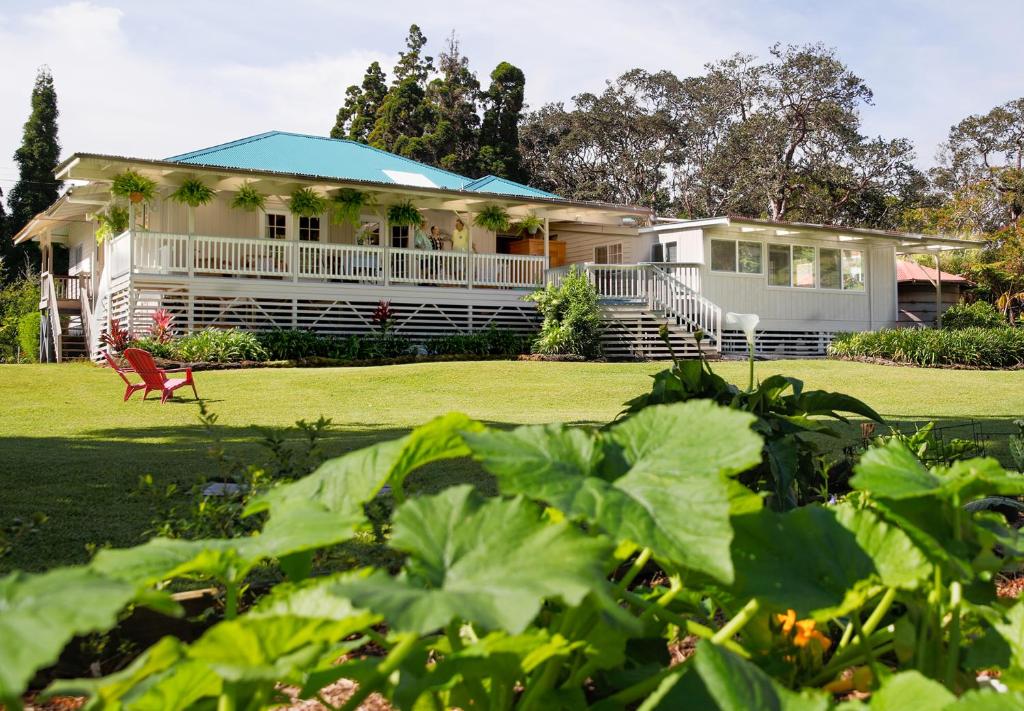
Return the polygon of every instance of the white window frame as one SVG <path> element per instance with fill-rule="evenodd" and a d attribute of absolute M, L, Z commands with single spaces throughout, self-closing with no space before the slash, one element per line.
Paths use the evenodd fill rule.
<path fill-rule="evenodd" d="M 793 290 L 802 292 L 813 291 L 821 291 L 829 293 L 843 293 L 865 295 L 868 290 L 867 264 L 868 254 L 866 248 L 850 248 L 842 246 L 826 246 L 795 243 L 777 243 L 770 243 L 768 247 L 788 247 L 790 254 L 790 285 L 774 285 L 769 282 L 768 253 L 767 248 L 763 254 L 763 265 L 766 288 L 774 290 Z M 793 247 L 814 248 L 815 281 L 813 286 L 805 287 L 796 286 L 793 282 Z M 840 288 L 821 287 L 821 260 L 820 255 L 821 249 L 839 250 L 840 254 Z M 848 251 L 861 253 L 864 288 L 860 289 L 844 288 L 842 275 L 846 257 L 843 253 Z"/>
<path fill-rule="evenodd" d="M 599 264 L 620 265 L 624 263 L 623 244 L 619 242 L 602 245 L 598 245 L 594 247 L 593 255 L 595 264 Z M 616 248 L 618 252 L 618 261 L 611 261 L 611 252 L 612 248 Z M 604 250 L 606 261 L 600 261 L 598 257 L 598 250 Z"/>
<path fill-rule="evenodd" d="M 288 212 L 281 210 L 265 210 L 263 213 L 261 237 L 265 239 L 271 239 L 275 241 L 287 241 L 291 239 L 292 225 L 292 221 Z M 273 216 L 284 217 L 284 237 L 270 237 L 269 232 L 269 228 L 268 217 Z"/>
<path fill-rule="evenodd" d="M 761 277 L 767 280 L 766 259 L 766 252 L 765 243 L 761 241 L 740 239 L 711 237 L 708 244 L 708 268 L 711 273 L 723 275 L 746 277 Z M 758 272 L 743 272 L 739 271 L 739 245 L 741 242 L 747 244 L 755 244 L 759 246 L 761 253 L 761 270 Z M 712 243 L 715 242 L 731 242 L 733 245 L 733 262 L 734 270 L 730 271 L 717 270 L 712 268 L 713 258 L 712 252 L 713 248 Z"/>
<path fill-rule="evenodd" d="M 388 225 L 389 231 L 389 244 L 392 249 L 408 249 L 412 248 L 413 235 L 413 227 L 406 225 Z M 395 229 L 400 230 L 404 229 L 407 232 L 403 235 L 396 236 L 399 239 L 406 239 L 406 247 L 399 247 L 395 245 L 395 241 L 396 237 L 395 233 Z"/>
<path fill-rule="evenodd" d="M 296 240 L 305 242 L 316 243 L 322 243 L 326 242 L 325 238 L 325 223 L 324 216 L 320 215 L 309 217 L 297 216 L 295 223 Z M 317 229 L 316 227 L 317 240 L 302 240 L 302 220 L 306 220 L 313 219 L 318 219 Z M 312 229 L 307 226 L 307 230 Z"/>

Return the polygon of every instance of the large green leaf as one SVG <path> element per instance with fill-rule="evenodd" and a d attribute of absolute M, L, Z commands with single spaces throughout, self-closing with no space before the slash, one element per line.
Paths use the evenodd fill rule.
<path fill-rule="evenodd" d="M 702 400 L 684 403 L 649 407 L 611 428 L 605 436 L 563 426 L 530 426 L 508 432 L 490 431 L 465 436 L 474 454 L 497 479 L 503 493 L 525 495 L 557 508 L 574 520 L 583 520 L 599 526 L 618 542 L 629 541 L 652 550 L 661 561 L 707 573 L 728 583 L 733 573 L 728 551 L 732 533 L 729 525 L 730 483 L 727 477 L 757 465 L 761 456 L 761 439 L 749 429 L 755 417 Z"/>
<path fill-rule="evenodd" d="M 14 705 L 37 670 L 56 662 L 62 649 L 73 636 L 107 629 L 113 626 L 119 612 L 134 598 L 136 586 L 108 578 L 86 568 L 61 568 L 44 574 L 32 575 L 16 572 L 0 580 L 0 701 Z"/>
<path fill-rule="evenodd" d="M 918 709 L 922 711 L 940 711 L 956 701 L 955 695 L 939 683 L 926 677 L 917 671 L 905 671 L 894 675 L 886 680 L 880 689 L 873 693 L 870 702 L 870 711 L 905 711 L 909 709 Z"/>
<path fill-rule="evenodd" d="M 1024 687 L 1024 602 L 1019 602 L 1006 610 L 1002 617 L 992 621 L 982 636 L 968 649 L 967 664 L 975 668 L 990 668 L 995 667 L 1003 670 L 1005 678 L 1019 688 Z"/>
<path fill-rule="evenodd" d="M 424 633 L 443 627 L 455 618 L 464 619 L 488 629 L 503 629 L 514 634 L 521 633 L 536 615 L 544 599 L 559 598 L 575 606 L 589 593 L 605 589 L 603 567 L 613 548 L 608 541 L 585 535 L 567 523 L 552 523 L 543 519 L 539 507 L 525 500 L 483 499 L 468 486 L 452 487 L 435 496 L 418 498 L 402 505 L 395 513 L 392 547 L 410 554 L 403 572 L 397 579 L 379 571 L 364 579 L 339 584 L 338 591 L 350 597 L 356 605 L 380 612 L 395 629 Z"/>
<path fill-rule="evenodd" d="M 862 605 L 883 586 L 915 588 L 920 580 L 929 578 L 931 566 L 906 534 L 881 520 L 871 512 L 846 506 L 827 508 L 808 506 L 781 514 L 766 510 L 734 517 L 733 558 L 737 573 L 733 591 L 739 599 L 755 598 L 777 609 L 795 609 L 798 615 L 824 619 L 847 612 Z"/>
<path fill-rule="evenodd" d="M 672 675 L 639 707 L 640 711 L 673 711 L 677 709 L 705 711 L 824 711 L 830 707 L 830 698 L 824 693 L 809 690 L 799 693 L 788 690 L 757 667 L 734 654 L 703 639 L 698 644 L 693 660 L 694 669 L 679 675 Z"/>

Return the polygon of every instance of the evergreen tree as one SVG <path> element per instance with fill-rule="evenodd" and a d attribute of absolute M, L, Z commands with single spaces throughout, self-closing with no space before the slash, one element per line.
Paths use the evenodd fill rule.
<path fill-rule="evenodd" d="M 394 72 L 394 81 L 380 105 L 373 128 L 367 139 L 368 143 L 378 148 L 409 157 L 422 159 L 429 153 L 423 146 L 423 134 L 432 117 L 431 107 L 425 101 L 427 80 L 433 70 L 433 58 L 423 54 L 423 49 L 427 41 L 418 26 L 413 23 L 406 41 L 407 51 L 400 53 Z"/>
<path fill-rule="evenodd" d="M 423 160 L 437 166 L 460 173 L 469 174 L 475 172 L 476 166 L 480 119 L 477 110 L 480 88 L 479 82 L 469 67 L 468 58 L 462 55 L 456 35 L 453 31 L 448 39 L 446 48 L 438 56 L 438 68 L 440 75 L 427 86 L 426 101 L 431 108 L 430 122 L 425 130 L 422 143 Z"/>
<path fill-rule="evenodd" d="M 425 87 L 430 74 L 434 71 L 433 58 L 422 53 L 427 41 L 417 24 L 412 24 L 406 40 L 407 51 L 399 53 L 399 59 L 394 70 L 394 85 L 396 86 L 408 79 L 416 81 L 421 87 Z"/>
<path fill-rule="evenodd" d="M 58 116 L 57 99 L 52 77 L 48 68 L 44 67 L 38 71 L 31 97 L 31 113 L 24 126 L 22 143 L 13 156 L 19 167 L 19 180 L 11 191 L 8 202 L 10 212 L 7 228 L 3 237 L 2 250 L 8 274 L 15 273 L 26 255 L 38 264 L 38 249 L 33 245 L 23 245 L 15 247 L 11 241 L 14 234 L 24 226 L 30 219 L 53 203 L 60 194 L 61 182 L 54 178 L 53 172 L 59 160 L 60 151 L 57 121 Z"/>
<path fill-rule="evenodd" d="M 492 174 L 525 183 L 529 179 L 520 154 L 519 139 L 519 126 L 524 103 L 525 76 L 521 70 L 507 62 L 501 62 L 491 74 L 491 84 L 484 97 L 485 110 L 480 135 L 479 170 L 481 174 Z"/>
<path fill-rule="evenodd" d="M 334 127 L 329 135 L 334 138 L 345 138 L 366 143 L 376 121 L 378 111 L 387 93 L 386 76 L 379 63 L 375 61 L 367 68 L 361 86 L 352 85 L 347 88 L 345 104 L 339 109 Z"/>

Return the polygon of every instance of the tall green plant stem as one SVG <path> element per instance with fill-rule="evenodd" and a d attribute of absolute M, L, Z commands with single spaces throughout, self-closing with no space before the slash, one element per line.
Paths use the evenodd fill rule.
<path fill-rule="evenodd" d="M 873 611 L 863 625 L 863 633 L 869 636 L 873 633 L 890 608 L 895 599 L 896 593 L 895 588 L 888 588 Z M 855 641 L 859 642 L 859 639 L 852 638 L 852 633 L 854 626 L 852 622 L 847 627 L 837 649 L 842 649 L 851 641 Z"/>
<path fill-rule="evenodd" d="M 858 646 L 862 652 L 871 671 L 874 680 L 876 684 L 880 684 L 882 677 L 875 657 L 875 653 L 865 633 L 858 614 L 855 614 L 852 619 L 857 634 Z"/>
<path fill-rule="evenodd" d="M 949 625 L 949 635 L 947 646 L 946 666 L 944 672 L 945 686 L 952 691 L 955 690 L 956 676 L 959 664 L 959 655 L 961 628 L 960 611 L 962 599 L 962 587 L 960 581 L 953 581 L 950 585 L 950 612 L 952 616 Z"/>
<path fill-rule="evenodd" d="M 419 638 L 414 634 L 403 634 L 384 660 L 380 663 L 372 677 L 361 683 L 356 691 L 341 708 L 341 711 L 354 711 L 372 693 L 377 689 L 415 648 Z"/>
<path fill-rule="evenodd" d="M 760 602 L 755 598 L 749 601 L 734 617 L 715 633 L 711 640 L 714 644 L 720 644 L 736 635 L 754 616 L 760 608 Z"/>
<path fill-rule="evenodd" d="M 848 667 L 860 663 L 866 659 L 863 645 L 859 644 L 857 646 L 848 648 L 838 651 L 820 672 L 808 682 L 812 686 L 816 686 L 832 680 L 839 672 Z M 891 625 L 867 637 L 867 644 L 873 655 L 877 656 L 889 650 L 893 646 L 894 626 Z M 850 626 L 854 626 L 853 620 Z"/>
<path fill-rule="evenodd" d="M 676 625 L 684 633 L 712 641 L 716 633 L 711 628 L 689 619 L 663 608 L 655 601 L 649 601 L 634 593 L 626 592 L 622 594 L 624 600 L 645 610 L 645 615 L 650 611 L 650 616 L 659 618 L 663 621 Z M 751 654 L 747 650 L 733 640 L 728 639 L 721 642 L 721 646 L 745 658 L 749 658 Z"/>
<path fill-rule="evenodd" d="M 753 342 L 749 342 L 748 345 L 749 356 L 748 354 L 749 375 L 748 382 L 748 392 L 753 392 L 754 388 L 754 371 L 755 351 Z"/>
<path fill-rule="evenodd" d="M 650 548 L 644 548 L 637 556 L 634 560 L 632 565 L 617 585 L 616 589 L 619 594 L 626 590 L 636 577 L 642 570 L 651 558 L 652 552 Z"/>
<path fill-rule="evenodd" d="M 237 583 L 233 582 L 227 582 L 225 588 L 225 619 L 231 620 L 236 618 L 238 609 L 238 605 L 239 587 Z"/>

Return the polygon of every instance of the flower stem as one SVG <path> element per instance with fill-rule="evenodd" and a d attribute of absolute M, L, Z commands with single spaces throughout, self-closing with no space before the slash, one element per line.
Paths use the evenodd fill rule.
<path fill-rule="evenodd" d="M 945 674 L 945 685 L 951 691 L 955 691 L 956 676 L 959 664 L 960 630 L 960 609 L 962 597 L 962 587 L 960 581 L 953 581 L 950 585 L 950 612 L 952 616 L 949 626 L 949 638 L 947 644 L 947 650 Z"/>
<path fill-rule="evenodd" d="M 621 594 L 621 592 L 626 590 L 640 572 L 651 558 L 652 552 L 650 548 L 644 548 L 637 556 L 632 565 L 617 585 L 617 592 Z"/>
<path fill-rule="evenodd" d="M 716 644 L 722 644 L 725 640 L 729 640 L 741 630 L 753 617 L 758 612 L 760 605 L 757 599 L 753 598 L 728 622 L 714 634 L 710 642 Z"/>
<path fill-rule="evenodd" d="M 341 711 L 354 711 L 381 683 L 385 681 L 388 677 L 415 648 L 418 638 L 415 634 L 408 633 L 401 636 L 398 642 L 391 650 L 388 655 L 378 666 L 374 674 L 363 683 L 360 683 L 355 692 L 341 708 Z"/>

